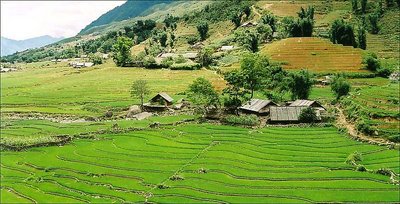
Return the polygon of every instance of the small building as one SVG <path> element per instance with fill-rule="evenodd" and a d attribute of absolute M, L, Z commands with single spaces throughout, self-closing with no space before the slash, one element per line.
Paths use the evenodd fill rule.
<path fill-rule="evenodd" d="M 191 49 L 199 50 L 203 48 L 204 47 L 204 43 L 202 42 L 198 42 L 190 46 Z"/>
<path fill-rule="evenodd" d="M 220 49 L 220 51 L 230 51 L 234 49 L 234 46 L 222 46 Z"/>
<path fill-rule="evenodd" d="M 299 119 L 299 117 L 303 109 L 305 109 L 308 107 L 290 106 L 271 106 L 270 109 L 270 122 L 273 123 L 296 123 L 300 122 Z"/>
<path fill-rule="evenodd" d="M 256 22 L 247 22 L 245 23 L 244 23 L 240 26 L 243 27 L 254 27 L 258 25 Z"/>
<path fill-rule="evenodd" d="M 173 98 L 168 95 L 168 94 L 164 92 L 160 92 L 162 93 L 159 93 L 151 99 L 150 99 L 149 103 L 147 103 L 143 105 L 146 110 L 151 111 L 162 111 L 166 109 L 170 106 L 171 106 L 173 102 Z"/>
<path fill-rule="evenodd" d="M 183 54 L 183 56 L 184 58 L 193 60 L 197 58 L 198 54 L 199 53 L 187 53 Z"/>
<path fill-rule="evenodd" d="M 294 102 L 290 103 L 290 105 L 288 106 L 295 107 L 311 107 L 317 110 L 324 111 L 326 111 L 326 108 L 321 105 L 318 101 L 310 100 L 295 100 Z"/>
<path fill-rule="evenodd" d="M 247 102 L 238 109 L 243 113 L 249 114 L 264 115 L 268 115 L 270 111 L 270 107 L 273 106 L 278 106 L 277 104 L 269 100 L 257 99 L 251 99 L 251 100 Z"/>

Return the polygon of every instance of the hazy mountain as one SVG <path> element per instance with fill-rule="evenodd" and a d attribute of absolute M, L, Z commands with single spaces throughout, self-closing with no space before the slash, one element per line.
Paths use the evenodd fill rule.
<path fill-rule="evenodd" d="M 41 47 L 50 44 L 54 43 L 63 39 L 64 38 L 56 38 L 46 35 L 42 36 L 28 39 L 24 40 L 16 40 L 10 39 L 3 37 L 1 37 L 1 56 L 4 56 L 12 54 L 16 52 L 21 51 L 28 49 Z"/>
<path fill-rule="evenodd" d="M 158 4 L 171 2 L 174 0 L 152 0 L 142 1 L 132 0 L 128 0 L 128 1 L 121 5 L 109 11 L 101 16 L 96 20 L 91 23 L 82 30 L 81 29 L 80 34 L 82 34 L 94 27 L 99 26 L 105 25 L 113 22 L 117 22 L 120 21 L 139 16 L 145 13 L 147 9 L 148 9 Z"/>

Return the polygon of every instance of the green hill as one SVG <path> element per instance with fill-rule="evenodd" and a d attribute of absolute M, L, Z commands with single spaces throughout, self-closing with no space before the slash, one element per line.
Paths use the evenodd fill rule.
<path fill-rule="evenodd" d="M 120 21 L 139 16 L 145 12 L 148 9 L 158 4 L 166 3 L 170 3 L 172 1 L 170 0 L 165 0 L 161 1 L 157 0 L 143 1 L 134 1 L 128 0 L 126 3 L 111 10 L 104 14 L 84 28 L 79 34 L 84 34 L 92 28 L 99 26 L 105 25 L 113 22 L 117 22 Z"/>

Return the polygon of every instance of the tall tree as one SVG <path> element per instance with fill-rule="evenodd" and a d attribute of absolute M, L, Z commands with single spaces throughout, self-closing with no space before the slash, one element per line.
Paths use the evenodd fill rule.
<path fill-rule="evenodd" d="M 374 13 L 368 16 L 368 19 L 370 23 L 371 31 L 372 34 L 378 34 L 380 29 L 378 23 L 379 18 L 378 14 Z"/>
<path fill-rule="evenodd" d="M 207 38 L 209 27 L 207 22 L 202 22 L 197 25 L 197 29 L 199 33 L 200 37 L 201 40 L 205 40 Z"/>
<path fill-rule="evenodd" d="M 243 88 L 244 78 L 240 70 L 233 70 L 235 71 L 228 72 L 224 74 L 224 79 L 227 83 L 227 86 L 223 91 L 224 94 L 228 94 L 228 99 L 224 100 L 224 106 L 230 109 L 232 109 L 236 111 L 238 107 L 242 104 L 244 98 L 247 91 Z"/>
<path fill-rule="evenodd" d="M 219 105 L 219 98 L 218 94 L 212 85 L 211 82 L 202 77 L 196 79 L 193 83 L 189 85 L 189 87 L 187 91 L 188 95 L 188 98 L 196 105 L 198 110 L 204 113 L 206 113 L 209 107 L 212 107 L 217 108 Z"/>
<path fill-rule="evenodd" d="M 233 24 L 234 22 L 235 28 L 238 28 L 241 24 L 241 14 L 236 14 L 238 15 L 232 15 L 231 20 Z"/>
<path fill-rule="evenodd" d="M 366 40 L 367 40 L 366 37 L 366 31 L 363 25 L 360 25 L 358 29 L 358 44 L 359 48 L 364 49 L 362 50 L 366 50 L 367 45 Z"/>
<path fill-rule="evenodd" d="M 134 81 L 131 87 L 130 93 L 133 98 L 137 98 L 140 99 L 141 103 L 141 107 L 143 107 L 144 101 L 144 97 L 150 93 L 150 91 L 149 87 L 147 83 L 147 81 L 143 80 L 138 80 Z"/>
<path fill-rule="evenodd" d="M 130 48 L 132 47 L 133 43 L 131 39 L 127 37 L 118 37 L 116 42 L 113 46 L 113 50 L 114 54 L 113 55 L 113 59 L 117 66 L 123 66 L 130 62 L 132 57 L 131 56 Z"/>
<path fill-rule="evenodd" d="M 268 13 L 264 15 L 261 18 L 261 22 L 270 26 L 273 32 L 276 32 L 277 26 L 277 20 L 275 16 L 271 13 Z"/>
<path fill-rule="evenodd" d="M 288 85 L 288 87 L 291 93 L 291 96 L 292 100 L 297 99 L 308 99 L 310 93 L 312 88 L 312 86 L 314 83 L 312 76 L 307 70 L 301 70 L 301 71 L 297 73 L 293 73 L 290 75 L 290 79 Z"/>
<path fill-rule="evenodd" d="M 245 89 L 249 90 L 250 94 L 250 98 L 253 98 L 254 94 L 254 91 L 260 90 L 262 87 L 265 76 L 270 63 L 267 57 L 261 55 L 261 56 L 257 54 L 248 54 L 243 59 L 242 58 L 240 71 L 243 76 L 243 85 Z"/>
<path fill-rule="evenodd" d="M 356 47 L 356 43 L 355 38 L 354 31 L 353 27 L 342 19 L 338 19 L 334 21 L 331 27 L 330 32 L 331 41 L 336 44 L 343 44 L 343 45 Z"/>

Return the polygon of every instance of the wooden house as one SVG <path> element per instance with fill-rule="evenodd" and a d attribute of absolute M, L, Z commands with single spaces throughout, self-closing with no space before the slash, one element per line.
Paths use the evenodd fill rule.
<path fill-rule="evenodd" d="M 310 100 L 295 100 L 294 102 L 290 103 L 290 105 L 288 106 L 295 107 L 311 107 L 315 109 L 316 110 L 322 111 L 326 111 L 326 108 L 321 105 L 318 101 Z"/>
<path fill-rule="evenodd" d="M 270 111 L 270 107 L 273 106 L 278 106 L 277 104 L 269 100 L 257 99 L 251 99 L 251 100 L 247 102 L 244 104 L 239 108 L 240 112 L 247 114 L 266 115 L 268 115 Z"/>
<path fill-rule="evenodd" d="M 305 109 L 308 107 L 290 106 L 271 106 L 270 109 L 270 122 L 273 123 L 296 123 L 300 122 L 299 119 L 299 117 L 303 109 Z"/>
<path fill-rule="evenodd" d="M 160 92 L 162 93 L 159 93 L 151 99 L 150 99 L 149 103 L 147 103 L 143 105 L 146 110 L 151 111 L 162 111 L 166 109 L 171 106 L 173 102 L 173 98 L 168 95 L 168 94 L 164 92 Z"/>

